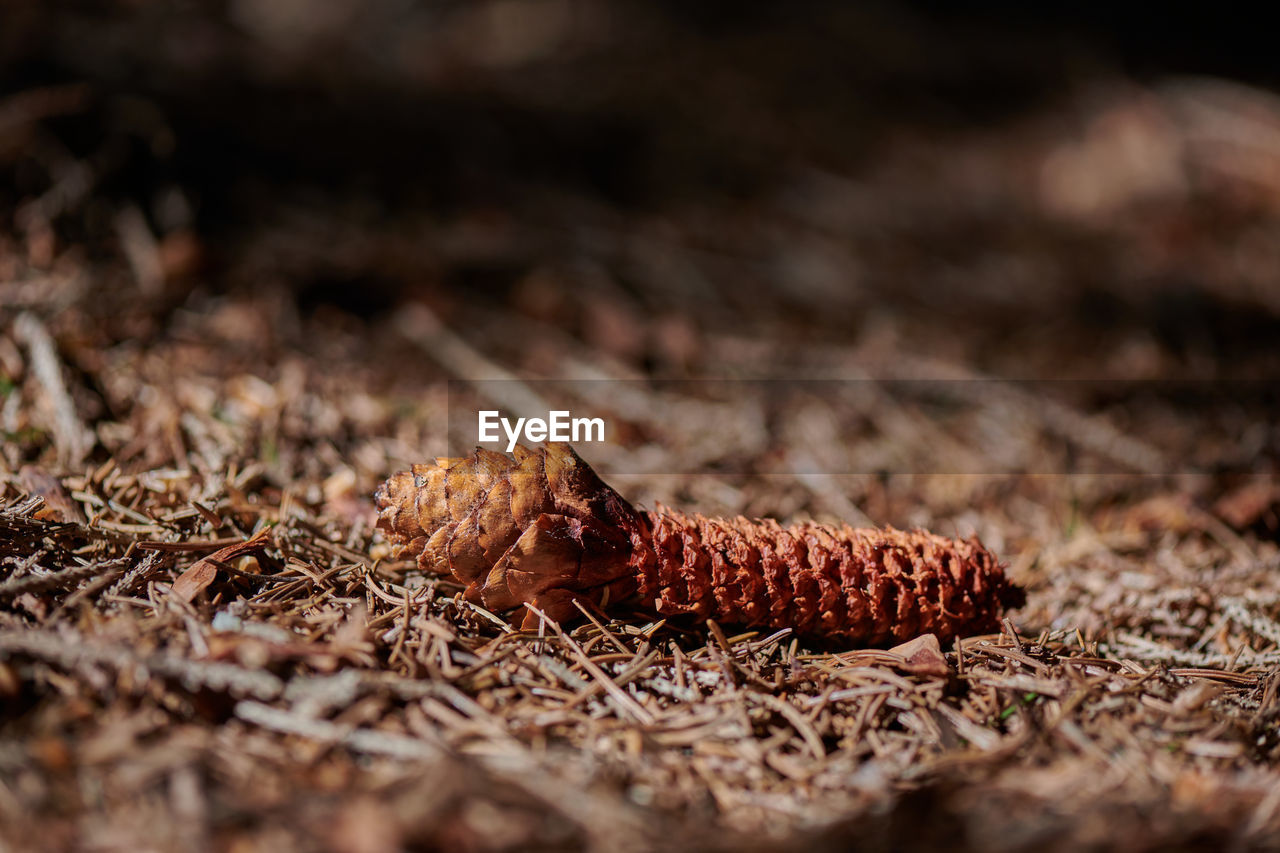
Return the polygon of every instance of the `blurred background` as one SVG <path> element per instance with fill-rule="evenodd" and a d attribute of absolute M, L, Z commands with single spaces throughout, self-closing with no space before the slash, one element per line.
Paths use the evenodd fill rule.
<path fill-rule="evenodd" d="M 208 307 L 231 293 L 284 302 L 268 336 L 302 348 L 319 337 L 300 333 L 311 322 L 339 336 L 371 329 L 406 303 L 419 301 L 495 359 L 536 373 L 563 370 L 550 331 L 631 371 L 692 376 L 792 359 L 830 345 L 962 362 L 1002 376 L 1234 376 L 1274 367 L 1280 119 L 1272 87 L 1280 73 L 1265 33 L 1235 15 L 1118 11 L 1104 4 L 1030 10 L 1018 3 L 982 2 L 961 13 L 939 3 L 702 3 L 548 0 L 461 2 L 246 0 L 176 3 L 122 2 L 7 3 L 2 31 L 4 200 L 11 213 L 4 281 L 21 265 L 56 276 L 69 240 L 133 263 L 124 281 L 96 275 L 87 285 L 107 300 L 157 299 L 162 311 Z"/>
<path fill-rule="evenodd" d="M 273 430 L 294 391 L 312 387 L 324 401 L 366 401 L 337 419 L 321 472 L 354 458 L 361 490 L 396 463 L 469 448 L 472 412 L 482 405 L 535 415 L 546 401 L 608 416 L 612 435 L 599 457 L 621 472 L 1075 472 L 1082 455 L 1103 460 L 1088 470 L 1164 473 L 1273 470 L 1276 457 L 1269 386 L 1220 386 L 1222 380 L 1262 383 L 1276 375 L 1280 256 L 1280 74 L 1263 31 L 1232 15 L 1114 9 L 1101 4 L 1035 10 L 993 1 L 958 12 L 941 3 L 703 3 L 549 0 L 378 3 L 253 0 L 177 3 L 130 2 L 7 4 L 0 34 L 0 191 L 10 224 L 0 236 L 0 306 L 44 318 L 84 374 L 104 375 L 68 392 L 81 415 L 116 428 L 62 426 L 80 439 L 7 446 L 11 469 L 60 444 L 62 462 L 151 448 L 134 422 L 170 422 L 186 409 L 240 406 L 235 443 L 289 450 Z M 787 385 L 799 380 L 955 380 L 950 396 L 980 406 L 983 417 L 942 422 L 945 406 L 853 382 L 844 396 Z M 1110 379 L 1200 381 L 1188 398 L 1121 406 Z M 766 382 L 668 394 L 643 383 L 651 379 L 761 379 Z M 29 420 L 11 399 L 6 432 L 52 431 L 56 406 Z M 19 335 L 0 359 L 11 386 L 24 377 Z M 1011 390 L 981 384 L 991 378 L 1082 381 Z M 537 379 L 591 380 L 591 392 L 527 387 Z M 183 376 L 176 395 L 138 391 Z"/>

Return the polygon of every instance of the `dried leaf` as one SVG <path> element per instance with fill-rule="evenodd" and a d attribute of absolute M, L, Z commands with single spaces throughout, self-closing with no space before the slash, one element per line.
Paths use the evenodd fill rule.
<path fill-rule="evenodd" d="M 1270 513 L 1273 520 L 1280 516 L 1280 486 L 1270 482 L 1262 481 L 1248 483 L 1233 490 L 1220 498 L 1214 505 L 1214 512 L 1236 531 L 1246 530 L 1261 520 Z"/>
<path fill-rule="evenodd" d="M 946 676 L 950 674 L 950 668 L 942 651 L 936 634 L 928 633 L 889 649 L 890 654 L 899 655 L 904 661 L 898 665 L 899 669 L 913 674 L 935 676 Z"/>
<path fill-rule="evenodd" d="M 85 518 L 60 481 L 42 468 L 32 465 L 24 465 L 19 471 L 19 484 L 27 493 L 45 498 L 46 511 L 36 517 L 51 516 L 57 520 L 84 524 Z"/>
<path fill-rule="evenodd" d="M 246 541 L 227 546 L 206 557 L 199 560 L 183 572 L 172 584 L 171 595 L 189 603 L 213 582 L 217 575 L 217 563 L 226 562 L 260 550 L 270 536 L 270 528 L 264 527 Z"/>

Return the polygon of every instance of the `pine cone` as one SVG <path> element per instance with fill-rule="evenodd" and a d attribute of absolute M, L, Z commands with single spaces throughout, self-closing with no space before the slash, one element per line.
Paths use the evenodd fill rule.
<path fill-rule="evenodd" d="M 655 512 L 638 511 L 602 481 L 566 444 L 552 444 L 536 450 L 517 446 L 514 458 L 479 449 L 470 457 L 441 459 L 392 476 L 377 492 L 378 523 L 402 554 L 414 554 L 425 571 L 451 575 L 466 586 L 467 597 L 499 612 L 530 603 L 558 621 L 576 616 L 575 600 L 601 607 L 639 593 L 640 600 L 663 614 L 689 613 L 746 626 L 790 627 L 803 636 L 878 645 L 933 632 L 942 640 L 997 628 L 1002 608 L 1019 602 L 1020 591 L 1008 582 L 996 558 L 975 539 L 960 542 L 921 531 L 852 528 L 807 523 L 784 528 L 771 520 L 711 519 L 660 508 Z M 526 613 L 525 626 L 537 624 L 532 613 Z"/>

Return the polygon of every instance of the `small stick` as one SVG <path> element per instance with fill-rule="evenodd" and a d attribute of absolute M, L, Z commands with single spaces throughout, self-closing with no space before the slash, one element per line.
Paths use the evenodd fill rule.
<path fill-rule="evenodd" d="M 85 427 L 65 386 L 55 345 L 44 324 L 33 314 L 25 312 L 18 316 L 14 324 L 15 336 L 24 341 L 30 354 L 32 373 L 50 399 L 54 413 L 53 429 L 59 454 L 67 464 L 73 467 L 78 466 L 88 454 L 95 440 L 93 434 Z"/>

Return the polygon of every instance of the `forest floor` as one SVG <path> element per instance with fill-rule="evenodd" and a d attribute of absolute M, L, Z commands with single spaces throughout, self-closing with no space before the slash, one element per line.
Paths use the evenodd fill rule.
<path fill-rule="evenodd" d="M 182 183 L 159 183 L 144 200 L 122 191 L 154 154 L 135 150 L 162 117 L 74 86 L 30 89 L 0 99 L 0 165 L 8 177 L 0 253 L 0 841 L 2 849 L 389 850 L 936 848 L 987 850 L 1246 848 L 1280 845 L 1280 496 L 1273 378 L 1277 369 L 1280 104 L 1261 90 L 1207 79 L 1151 87 L 1107 77 L 1077 96 L 982 128 L 892 137 L 850 175 L 797 167 L 751 197 L 672 195 L 657 210 L 528 181 L 497 205 L 463 195 L 444 208 L 382 214 L 359 195 L 259 186 L 239 205 L 255 218 L 206 229 Z M 535 399 L 608 415 L 614 441 L 578 449 L 628 499 L 709 513 L 886 524 L 982 538 L 1028 595 L 1000 632 L 945 646 L 946 670 L 921 670 L 883 650 L 821 648 L 791 635 L 656 617 L 635 607 L 529 632 L 462 599 L 459 586 L 395 558 L 373 526 L 373 489 L 394 470 L 465 446 L 474 411 Z M 196 563 L 217 575 L 191 602 L 171 588 Z"/>

